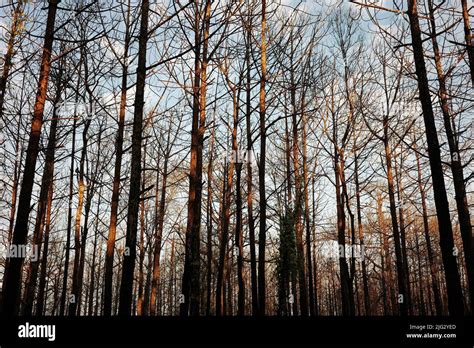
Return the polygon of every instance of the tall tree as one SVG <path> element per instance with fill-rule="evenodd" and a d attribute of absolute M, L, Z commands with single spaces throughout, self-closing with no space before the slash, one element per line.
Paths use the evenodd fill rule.
<path fill-rule="evenodd" d="M 440 148 L 434 116 L 423 50 L 423 42 L 421 36 L 421 32 L 417 4 L 417 0 L 408 0 L 408 13 L 416 71 L 420 101 L 422 106 L 428 150 L 438 222 L 440 237 L 440 243 L 445 275 L 448 298 L 449 315 L 462 315 L 464 312 L 463 299 L 459 274 L 456 257 L 449 206 L 442 166 Z"/>
<path fill-rule="evenodd" d="M 36 164 L 39 150 L 39 145 L 43 120 L 51 62 L 51 58 L 54 39 L 54 30 L 58 5 L 61 0 L 49 0 L 48 5 L 48 13 L 45 32 L 41 64 L 33 116 L 26 155 L 22 184 L 19 197 L 16 222 L 11 247 L 16 248 L 26 244 L 31 198 L 34 180 Z M 17 305 L 20 294 L 21 284 L 22 268 L 25 256 L 20 254 L 20 257 L 10 258 L 4 281 L 2 300 L 2 314 L 9 316 L 15 315 L 18 309 Z"/>
<path fill-rule="evenodd" d="M 127 217 L 127 221 L 126 242 L 123 257 L 123 264 L 120 291 L 120 298 L 119 315 L 124 316 L 130 316 L 132 308 L 134 275 L 135 262 L 136 258 L 136 245 L 137 237 L 138 215 L 141 192 L 142 162 L 143 119 L 145 100 L 145 91 L 147 67 L 146 65 L 147 51 L 149 18 L 150 4 L 149 0 L 142 0 L 141 5 L 141 17 L 139 39 L 136 92 L 135 93 L 134 114 L 132 140 L 132 149 L 131 170 L 129 194 Z"/>

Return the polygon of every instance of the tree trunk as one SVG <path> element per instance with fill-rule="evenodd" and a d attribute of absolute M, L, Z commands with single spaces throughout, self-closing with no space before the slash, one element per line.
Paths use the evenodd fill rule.
<path fill-rule="evenodd" d="M 207 209 L 206 213 L 207 231 L 207 273 L 206 277 L 207 283 L 206 310 L 206 316 L 211 316 L 212 292 L 212 276 L 213 242 L 213 201 L 212 186 L 213 176 L 214 160 L 215 128 L 213 127 L 212 129 L 209 160 L 207 175 Z M 214 113 L 214 122 L 215 120 L 215 111 Z"/>
<path fill-rule="evenodd" d="M 383 121 L 384 136 L 383 138 L 385 153 L 388 192 L 389 196 L 389 204 L 392 226 L 395 249 L 395 253 L 398 285 L 398 294 L 399 314 L 406 317 L 408 314 L 407 302 L 406 281 L 405 268 L 403 262 L 402 251 L 400 239 L 400 233 L 396 209 L 395 194 L 395 190 L 392 166 L 392 151 L 390 147 L 388 131 L 389 127 L 388 115 L 385 115 Z"/>
<path fill-rule="evenodd" d="M 166 204 L 166 195 L 168 174 L 168 170 L 169 154 L 165 154 L 163 169 L 163 173 L 160 197 L 157 215 L 157 222 L 156 220 L 157 228 L 155 238 L 154 250 L 153 265 L 152 281 L 151 290 L 151 301 L 150 314 L 152 315 L 156 315 L 157 309 L 156 311 L 157 296 L 159 292 L 159 283 L 161 271 L 160 260 L 163 228 L 164 226 L 164 219 Z M 168 132 L 168 141 L 170 136 Z M 157 186 L 158 186 L 158 181 L 156 182 Z"/>
<path fill-rule="evenodd" d="M 422 208 L 423 222 L 423 227 L 426 244 L 427 249 L 431 284 L 433 291 L 436 313 L 437 317 L 443 315 L 443 309 L 437 274 L 438 272 L 437 267 L 437 263 L 433 252 L 430 233 L 429 227 L 428 214 L 426 200 L 426 195 L 422 178 L 420 156 L 416 148 L 416 142 L 414 142 L 414 149 L 416 157 L 417 165 L 417 180 L 418 188 L 420 192 Z"/>
<path fill-rule="evenodd" d="M 45 305 L 46 281 L 47 267 L 47 263 L 49 247 L 49 242 L 51 223 L 51 215 L 53 196 L 53 185 L 51 185 L 49 191 L 47 201 L 48 199 L 48 205 L 46 213 L 45 229 L 44 236 L 44 247 L 41 262 L 41 267 L 39 285 L 38 296 L 36 306 L 36 316 L 43 316 Z M 56 300 L 55 303 L 56 306 Z"/>
<path fill-rule="evenodd" d="M 302 101 L 302 135 L 303 157 L 303 168 L 304 190 L 305 205 L 304 210 L 306 234 L 306 247 L 307 269 L 309 292 L 309 305 L 310 315 L 314 316 L 316 311 L 315 309 L 317 305 L 315 301 L 315 292 L 313 279 L 312 252 L 311 248 L 312 244 L 311 239 L 311 223 L 310 218 L 309 195 L 309 186 L 308 159 L 307 149 L 306 116 L 304 112 L 305 104 L 303 96 Z"/>
<path fill-rule="evenodd" d="M 455 192 L 455 198 L 457 207 L 459 224 L 463 243 L 464 255 L 470 298 L 470 307 L 471 313 L 474 313 L 474 251 L 473 234 L 464 178 L 463 165 L 461 159 L 458 141 L 456 138 L 456 131 L 454 122 L 451 115 L 450 97 L 446 85 L 446 77 L 443 71 L 440 49 L 436 38 L 438 34 L 436 28 L 435 15 L 432 0 L 428 0 L 428 5 L 430 9 L 431 35 L 439 86 L 438 91 L 439 100 L 443 116 L 444 124 L 451 157 L 451 169 Z M 473 84 L 474 82 L 474 46 L 468 48 L 469 57 L 473 74 Z M 465 1 L 464 1 L 463 8 L 464 10 Z"/>
<path fill-rule="evenodd" d="M 27 243 L 28 224 L 32 191 L 34 182 L 35 170 L 39 149 L 43 119 L 51 61 L 51 54 L 54 38 L 54 29 L 58 4 L 61 0 L 49 0 L 48 13 L 44 38 L 43 52 L 33 116 L 26 155 L 22 184 L 20 192 L 16 222 L 11 245 L 16 248 Z M 16 258 L 10 258 L 4 281 L 2 301 L 2 313 L 7 316 L 12 316 L 16 314 L 18 309 L 18 302 L 21 288 L 22 268 L 25 257 L 18 257 Z"/>
<path fill-rule="evenodd" d="M 357 217 L 358 233 L 360 246 L 360 250 L 362 257 L 361 261 L 362 273 L 363 288 L 364 296 L 364 305 L 365 315 L 370 316 L 371 314 L 370 297 L 368 284 L 367 269 L 365 257 L 364 230 L 362 220 L 360 193 L 359 170 L 359 158 L 356 150 L 355 149 L 354 158 L 354 165 L 355 163 L 354 175 L 356 195 L 356 203 Z"/>
<path fill-rule="evenodd" d="M 127 17 L 125 26 L 124 55 L 122 67 L 121 96 L 118 123 L 118 127 L 115 145 L 115 152 L 116 150 L 115 161 L 112 194 L 110 219 L 105 260 L 104 295 L 104 316 L 110 316 L 112 311 L 113 283 L 113 267 L 115 248 L 119 201 L 121 177 L 121 172 L 123 152 L 124 132 L 127 97 L 128 69 L 128 58 L 130 42 L 130 1 L 128 1 Z"/>
<path fill-rule="evenodd" d="M 140 199 L 142 167 L 141 159 L 142 153 L 143 119 L 146 76 L 146 59 L 148 36 L 149 5 L 149 0 L 142 0 L 141 7 L 141 23 L 140 27 L 138 57 L 136 90 L 132 140 L 132 149 L 131 170 L 127 218 L 126 249 L 124 253 L 124 258 L 122 272 L 122 280 L 120 288 L 120 295 L 119 316 L 131 316 L 131 310 L 133 295 L 134 272 L 136 256 L 136 242 L 137 236 L 138 214 Z"/>
<path fill-rule="evenodd" d="M 250 251 L 251 288 L 252 306 L 252 313 L 254 316 L 259 313 L 258 308 L 259 303 L 258 292 L 257 267 L 255 229 L 255 222 L 253 212 L 253 159 L 253 149 L 252 132 L 251 117 L 252 113 L 251 96 L 251 64 L 250 47 L 252 38 L 251 27 L 251 15 L 249 14 L 246 42 L 246 65 L 247 69 L 246 74 L 246 126 L 247 148 L 247 198 L 248 224 Z"/>
<path fill-rule="evenodd" d="M 87 185 L 85 181 L 85 163 L 87 154 L 88 140 L 88 131 L 92 120 L 86 120 L 82 134 L 82 148 L 79 168 L 78 191 L 78 204 L 76 209 L 75 224 L 75 231 L 74 246 L 75 254 L 72 278 L 73 280 L 72 284 L 71 299 L 68 311 L 69 316 L 74 316 L 78 315 L 77 310 L 80 297 L 80 292 L 81 276 L 80 272 L 82 248 L 83 248 L 81 237 L 81 222 L 84 203 L 85 190 Z M 85 222 L 82 233 L 83 235 L 87 235 L 87 220 Z M 90 189 L 88 188 L 88 194 L 90 193 Z M 86 215 L 88 217 L 88 209 Z M 88 203 L 90 202 L 88 198 Z"/>
<path fill-rule="evenodd" d="M 399 216 L 400 232 L 402 255 L 404 271 L 406 291 L 406 303 L 409 315 L 413 315 L 412 298 L 410 281 L 409 268 L 407 247 L 406 234 L 404 205 L 403 192 L 401 173 L 403 169 L 403 154 L 400 154 L 401 159 L 400 168 L 399 170 L 396 159 L 395 162 L 395 174 L 397 186 L 398 212 Z"/>
<path fill-rule="evenodd" d="M 206 103 L 207 83 L 208 45 L 211 10 L 211 0 L 206 0 L 204 20 L 199 21 L 199 1 L 196 1 L 195 38 L 195 45 L 194 49 L 195 57 L 193 96 L 193 109 L 191 139 L 191 153 L 189 177 L 189 188 L 188 211 L 185 247 L 185 262 L 182 283 L 182 293 L 184 300 L 180 307 L 180 315 L 185 316 L 198 316 L 200 312 L 200 294 L 201 290 L 200 273 L 200 230 L 201 224 L 203 156 L 204 138 L 206 127 Z M 201 30 L 203 34 L 203 42 L 201 42 Z M 202 61 L 201 58 L 201 47 L 202 49 Z"/>
<path fill-rule="evenodd" d="M 266 295 L 265 262 L 266 240 L 267 218 L 266 214 L 267 206 L 265 175 L 266 161 L 266 101 L 267 57 L 266 28 L 267 24 L 266 19 L 266 0 L 262 0 L 261 9 L 262 7 L 261 38 L 261 74 L 260 87 L 259 104 L 260 126 L 260 150 L 259 173 L 259 193 L 260 199 L 259 204 L 260 214 L 259 237 L 259 253 L 258 276 L 259 313 L 263 317 L 266 313 Z"/>
<path fill-rule="evenodd" d="M 423 52 L 423 41 L 422 41 L 416 0 L 408 0 L 408 12 L 416 70 L 420 100 L 422 105 L 425 128 L 433 185 L 440 237 L 440 244 L 445 274 L 448 299 L 449 315 L 463 315 L 464 311 L 463 302 L 463 298 L 456 257 L 453 252 L 454 248 L 453 232 L 450 217 L 449 206 L 443 174 L 440 149 L 432 104 Z"/>
<path fill-rule="evenodd" d="M 142 196 L 140 202 L 140 230 L 139 261 L 138 292 L 137 315 L 142 317 L 144 310 L 143 306 L 144 304 L 144 262 L 146 250 L 145 241 L 145 208 L 146 210 L 145 201 L 145 185 L 146 181 L 145 170 L 142 174 L 142 179 L 141 188 Z M 144 143 L 143 153 L 142 168 L 146 168 L 146 160 L 147 142 Z"/>
<path fill-rule="evenodd" d="M 8 37 L 7 48 L 3 61 L 2 75 L 0 77 L 0 119 L 3 119 L 3 113 L 6 90 L 8 79 L 9 79 L 10 71 L 13 65 L 13 58 L 15 54 L 15 41 L 17 37 L 21 32 L 21 28 L 25 19 L 23 14 L 24 6 L 27 1 L 25 0 L 19 0 L 16 5 L 14 9 L 12 21 L 11 25 L 8 31 Z"/>

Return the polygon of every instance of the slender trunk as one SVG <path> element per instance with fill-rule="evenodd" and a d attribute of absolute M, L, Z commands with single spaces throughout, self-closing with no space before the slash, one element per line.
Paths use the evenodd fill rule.
<path fill-rule="evenodd" d="M 48 205 L 46 215 L 45 227 L 44 238 L 44 247 L 42 255 L 38 295 L 36 306 L 36 316 L 42 316 L 45 308 L 46 279 L 47 271 L 47 263 L 49 247 L 49 243 L 51 224 L 51 215 L 53 196 L 53 185 L 51 185 L 49 189 L 48 198 L 47 197 Z"/>
<path fill-rule="evenodd" d="M 72 204 L 74 192 L 74 172 L 76 141 L 76 137 L 77 119 L 75 118 L 73 123 L 71 151 L 71 158 L 69 178 L 68 211 L 66 233 L 65 259 L 64 268 L 64 273 L 62 285 L 62 289 L 60 305 L 60 316 L 64 316 L 65 312 L 66 304 L 66 300 L 68 297 L 67 288 L 69 269 L 70 250 L 72 222 Z"/>
<path fill-rule="evenodd" d="M 470 18 L 468 4 L 468 0 L 461 0 L 463 16 L 464 31 L 469 61 L 471 76 L 472 83 L 474 86 L 474 36 L 471 31 Z M 472 299 L 471 302 L 472 304 Z"/>
<path fill-rule="evenodd" d="M 119 201 L 121 177 L 125 120 L 127 96 L 128 70 L 128 58 L 130 42 L 130 0 L 128 3 L 128 10 L 125 28 L 126 30 L 124 48 L 124 56 L 122 64 L 121 96 L 118 123 L 118 127 L 115 145 L 115 161 L 112 194 L 110 220 L 109 227 L 105 260 L 104 295 L 104 316 L 110 316 L 112 311 L 113 283 L 113 267 L 115 248 Z"/>
<path fill-rule="evenodd" d="M 144 272 L 145 246 L 145 214 L 146 210 L 145 201 L 145 188 L 146 180 L 145 171 L 143 171 L 142 176 L 142 184 L 141 188 L 142 196 L 140 202 L 140 230 L 139 261 L 138 292 L 137 315 L 142 317 L 144 310 L 143 306 L 144 302 Z M 146 168 L 146 158 L 147 142 L 144 145 L 143 153 L 142 168 Z"/>
<path fill-rule="evenodd" d="M 383 138 L 385 153 L 387 180 L 389 199 L 389 203 L 392 226 L 395 249 L 395 253 L 398 285 L 398 293 L 399 315 L 406 316 L 408 315 L 407 300 L 405 268 L 403 262 L 402 251 L 400 239 L 400 233 L 397 215 L 396 211 L 395 190 L 392 166 L 392 151 L 390 147 L 388 131 L 389 127 L 388 120 L 387 114 L 383 119 L 384 138 Z"/>
<path fill-rule="evenodd" d="M 213 179 L 214 157 L 215 135 L 215 129 L 213 126 L 211 137 L 210 151 L 208 168 L 207 175 L 207 209 L 206 213 L 207 231 L 207 273 L 206 277 L 207 281 L 206 312 L 206 316 L 211 316 L 212 288 L 212 275 L 213 243 L 213 204 L 212 183 Z M 215 120 L 215 111 L 214 113 L 214 122 Z"/>
<path fill-rule="evenodd" d="M 314 283 L 314 296 L 315 310 L 314 315 L 316 316 L 320 315 L 318 296 L 318 289 L 317 264 L 316 259 L 317 261 L 316 244 L 317 240 L 316 239 L 316 210 L 317 208 L 316 204 L 315 191 L 315 178 L 313 175 L 312 182 L 312 207 L 313 205 L 312 214 L 312 241 L 313 263 L 313 267 L 314 277 L 313 275 Z"/>
<path fill-rule="evenodd" d="M 250 251 L 251 288 L 252 306 L 252 315 L 258 315 L 258 292 L 257 269 L 255 230 L 255 223 L 253 213 L 253 170 L 252 166 L 253 154 L 252 128 L 251 121 L 252 110 L 251 99 L 251 63 L 250 48 L 252 36 L 251 29 L 251 17 L 249 14 L 249 20 L 246 41 L 246 65 L 247 69 L 246 74 L 246 126 L 247 148 L 247 198 L 248 224 Z"/>
<path fill-rule="evenodd" d="M 419 297 L 418 301 L 419 307 L 419 313 L 422 317 L 426 315 L 426 311 L 424 295 L 423 288 L 423 278 L 422 267 L 421 252 L 419 242 L 418 234 L 416 232 L 415 235 L 415 242 L 416 252 L 418 264 L 418 273 Z"/>
<path fill-rule="evenodd" d="M 243 241 L 242 218 L 242 198 L 241 183 L 242 163 L 237 164 L 236 173 L 237 171 L 236 184 L 236 224 L 235 228 L 236 232 L 236 240 L 238 252 L 237 257 L 238 286 L 238 315 L 241 316 L 245 315 L 245 293 L 244 268 L 244 248 Z"/>
<path fill-rule="evenodd" d="M 101 202 L 101 192 L 99 192 L 98 200 L 97 205 L 96 216 L 94 236 L 93 250 L 92 263 L 90 267 L 90 280 L 89 289 L 88 316 L 92 316 L 93 312 L 94 298 L 95 283 L 96 265 L 96 256 L 98 240 L 99 228 L 99 218 Z M 97 298 L 96 306 L 98 306 L 99 299 Z M 96 272 L 99 274 L 101 272 Z"/>
<path fill-rule="evenodd" d="M 78 315 L 77 311 L 80 294 L 80 286 L 81 280 L 80 276 L 81 254 L 82 253 L 81 249 L 83 248 L 81 238 L 81 222 L 83 214 L 85 190 L 87 185 L 85 181 L 85 163 L 87 154 L 88 140 L 88 132 L 91 122 L 87 119 L 82 134 L 82 148 L 79 168 L 78 191 L 78 204 L 76 209 L 75 224 L 74 246 L 75 254 L 72 278 L 73 280 L 72 285 L 71 298 L 68 311 L 69 316 L 74 316 Z M 87 221 L 86 221 L 83 228 L 82 234 L 84 235 L 87 228 Z"/>
<path fill-rule="evenodd" d="M 266 158 L 266 94 L 267 65 L 266 20 L 266 0 L 262 0 L 261 6 L 262 10 L 261 35 L 261 75 L 260 86 L 259 105 L 260 127 L 260 150 L 259 173 L 259 193 L 260 199 L 259 204 L 260 214 L 259 237 L 259 253 L 258 276 L 259 313 L 263 317 L 266 313 L 266 290 L 265 267 L 266 235 L 267 223 L 266 218 L 267 203 L 265 178 Z"/>
<path fill-rule="evenodd" d="M 17 36 L 21 33 L 21 28 L 25 19 L 23 15 L 24 6 L 27 1 L 25 0 L 19 0 L 16 5 L 13 12 L 13 16 L 11 25 L 8 31 L 8 36 L 7 49 L 5 54 L 3 58 L 3 63 L 2 74 L 0 77 L 0 119 L 3 119 L 3 114 L 5 97 L 7 84 L 10 74 L 11 69 L 13 66 L 13 58 L 15 54 L 15 47 Z"/>
<path fill-rule="evenodd" d="M 299 133 L 296 100 L 296 85 L 294 81 L 294 73 L 292 69 L 291 74 L 290 96 L 292 108 L 292 134 L 293 138 L 292 149 L 293 169 L 295 184 L 295 200 L 294 204 L 295 232 L 296 240 L 297 262 L 298 278 L 300 301 L 300 310 L 301 316 L 308 316 L 308 301 L 306 277 L 304 248 L 303 243 L 303 227 L 301 221 L 303 202 L 303 191 L 301 185 L 302 180 L 301 180 L 299 168 L 299 151 L 300 153 L 298 137 Z"/>
<path fill-rule="evenodd" d="M 350 251 L 351 251 L 350 255 L 344 245 L 344 254 L 346 259 L 349 258 L 350 260 L 349 292 L 349 303 L 350 315 L 353 316 L 355 315 L 355 301 L 354 294 L 358 295 L 356 290 L 354 293 L 354 282 L 356 273 L 354 248 L 355 244 L 355 218 L 350 206 L 350 198 L 348 192 L 347 184 L 345 174 L 345 162 L 344 151 L 342 151 L 340 155 L 340 180 L 343 198 L 341 200 L 345 205 L 347 212 L 349 216 L 350 226 L 350 240 L 351 246 Z"/>
<path fill-rule="evenodd" d="M 368 284 L 367 269 L 365 255 L 364 233 L 364 229 L 362 221 L 362 214 L 360 194 L 359 169 L 359 158 L 356 149 L 354 155 L 355 168 L 354 175 L 356 195 L 356 200 L 357 220 L 359 241 L 360 245 L 360 249 L 362 257 L 361 261 L 362 273 L 363 288 L 364 296 L 364 305 L 365 315 L 370 316 L 371 314 L 370 297 Z"/>
<path fill-rule="evenodd" d="M 414 141 L 414 148 L 416 157 L 417 165 L 417 180 L 418 188 L 420 192 L 422 208 L 423 222 L 423 227 L 427 250 L 431 284 L 433 291 L 436 313 L 437 316 L 441 316 L 443 313 L 443 309 L 437 274 L 438 273 L 437 266 L 437 261 L 433 252 L 429 226 L 428 214 L 426 200 L 426 195 L 422 175 L 421 167 L 420 156 L 416 148 L 416 144 Z"/>
<path fill-rule="evenodd" d="M 153 267 L 151 293 L 151 306 L 150 311 L 151 315 L 156 315 L 156 307 L 157 299 L 159 291 L 159 283 L 161 271 L 160 260 L 161 251 L 162 245 L 162 236 L 164 224 L 164 219 L 166 204 L 166 193 L 167 187 L 168 171 L 169 153 L 166 153 L 164 160 L 162 182 L 157 215 L 157 229 L 155 239 L 153 263 Z M 168 142 L 170 137 L 168 132 Z M 158 186 L 158 181 L 156 182 L 157 186 Z"/>
<path fill-rule="evenodd" d="M 407 246 L 406 236 L 405 217 L 403 195 L 403 189 L 402 182 L 401 173 L 403 166 L 403 158 L 401 153 L 400 155 L 401 159 L 400 168 L 399 170 L 396 159 L 395 162 L 395 174 L 397 186 L 398 211 L 399 217 L 400 234 L 401 242 L 402 255 L 404 271 L 406 291 L 406 300 L 409 315 L 413 315 L 412 298 L 410 281 L 409 268 Z"/>
<path fill-rule="evenodd" d="M 17 206 L 18 189 L 19 183 L 19 179 L 21 172 L 21 165 L 23 157 L 23 151 L 21 147 L 21 140 L 20 136 L 21 126 L 21 122 L 18 122 L 15 145 L 15 159 L 14 172 L 12 186 L 11 203 L 11 207 L 9 217 L 8 237 L 7 240 L 9 246 L 12 241 L 16 210 Z M 2 285 L 2 294 L 7 274 L 9 261 L 10 259 L 6 257 L 4 268 L 3 280 Z M 21 110 L 19 115 L 21 118 Z M 1 305 L 1 299 L 0 301 L 0 307 Z"/>
<path fill-rule="evenodd" d="M 335 148 L 335 172 L 337 216 L 337 226 L 339 250 L 339 259 L 340 273 L 341 289 L 342 311 L 344 316 L 351 316 L 350 283 L 350 279 L 348 267 L 345 256 L 346 240 L 345 232 L 346 228 L 344 205 L 344 196 L 341 192 L 341 167 L 338 150 Z M 342 254 L 341 250 L 345 251 Z"/>
<path fill-rule="evenodd" d="M 304 96 L 302 102 L 302 135 L 303 157 L 303 168 L 304 190 L 304 199 L 305 197 L 304 205 L 305 224 L 306 230 L 306 246 L 307 266 L 307 270 L 309 290 L 309 305 L 310 315 L 314 316 L 316 311 L 315 306 L 316 308 L 314 284 L 313 279 L 313 269 L 311 253 L 312 253 L 311 246 L 312 246 L 311 235 L 310 206 L 309 208 L 309 183 L 308 163 L 307 144 L 306 121 L 306 116 L 304 112 L 305 103 L 304 102 Z"/>

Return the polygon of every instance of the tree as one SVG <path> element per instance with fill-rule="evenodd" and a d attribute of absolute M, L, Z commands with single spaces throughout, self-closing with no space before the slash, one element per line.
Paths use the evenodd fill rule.
<path fill-rule="evenodd" d="M 19 198 L 15 229 L 14 228 L 11 246 L 14 247 L 25 245 L 28 232 L 28 220 L 30 212 L 30 205 L 36 165 L 39 149 L 39 141 L 40 141 L 49 75 L 51 64 L 51 58 L 54 39 L 54 29 L 57 11 L 60 0 L 49 0 L 48 5 L 48 14 L 45 32 L 42 58 L 35 104 L 28 145 L 26 152 L 25 167 Z M 24 260 L 24 256 L 14 258 L 10 258 L 4 281 L 2 300 L 2 312 L 4 315 L 11 316 L 17 312 L 17 305 L 20 294 L 22 269 Z"/>
<path fill-rule="evenodd" d="M 120 289 L 120 300 L 119 315 L 124 316 L 130 316 L 132 302 L 134 273 L 136 254 L 136 243 L 138 220 L 138 213 L 140 200 L 141 188 L 142 164 L 141 160 L 142 156 L 143 120 L 145 91 L 146 75 L 146 60 L 148 37 L 149 16 L 150 4 L 148 0 L 142 0 L 141 7 L 141 19 L 140 26 L 136 89 L 132 140 L 132 150 L 130 186 L 128 205 L 126 243 L 123 259 L 122 278 Z"/>

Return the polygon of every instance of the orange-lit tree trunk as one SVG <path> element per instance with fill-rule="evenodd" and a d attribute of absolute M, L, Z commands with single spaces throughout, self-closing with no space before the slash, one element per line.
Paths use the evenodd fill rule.
<path fill-rule="evenodd" d="M 112 312 L 113 278 L 113 266 L 115 250 L 116 234 L 118 215 L 119 199 L 121 179 L 121 172 L 123 153 L 124 132 L 127 96 L 128 70 L 128 58 L 130 42 L 130 1 L 128 4 L 128 11 L 125 25 L 124 54 L 122 65 L 122 70 L 121 93 L 117 134 L 115 144 L 115 157 L 114 174 L 112 192 L 110 220 L 109 227 L 105 260 L 104 293 L 104 316 L 110 316 Z"/>
<path fill-rule="evenodd" d="M 211 0 L 206 0 L 203 20 L 199 20 L 200 16 L 200 2 L 195 0 L 195 8 L 196 14 L 194 31 L 195 35 L 195 44 L 194 51 L 195 57 L 193 93 L 193 109 L 191 139 L 191 153 L 189 177 L 189 188 L 188 211 L 185 247 L 185 262 L 182 283 L 182 293 L 184 300 L 180 307 L 180 315 L 185 316 L 189 315 L 196 316 L 200 314 L 200 293 L 201 289 L 200 274 L 200 238 L 202 194 L 203 149 L 206 126 L 206 103 L 207 81 L 208 49 L 211 9 Z"/>
<path fill-rule="evenodd" d="M 41 64 L 33 116 L 26 155 L 22 184 L 19 197 L 16 224 L 13 233 L 11 245 L 16 248 L 27 243 L 28 224 L 32 191 L 34 182 L 35 170 L 39 149 L 40 138 L 47 92 L 47 88 L 51 63 L 51 55 L 54 39 L 54 30 L 58 5 L 61 0 L 49 0 L 48 11 Z M 10 258 L 4 281 L 2 300 L 2 313 L 7 316 L 14 316 L 17 312 L 21 286 L 22 268 L 24 260 L 24 256 L 22 257 Z"/>

